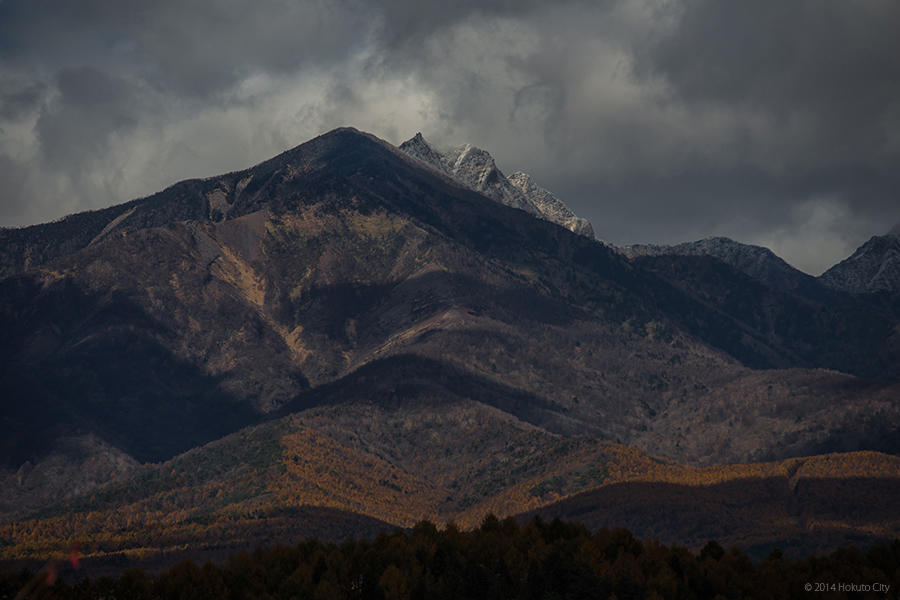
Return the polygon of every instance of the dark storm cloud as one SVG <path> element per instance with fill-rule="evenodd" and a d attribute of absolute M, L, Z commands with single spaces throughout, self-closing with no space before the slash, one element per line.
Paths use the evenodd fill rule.
<path fill-rule="evenodd" d="M 109 137 L 115 135 L 126 135 L 136 128 L 147 109 L 142 104 L 140 91 L 134 84 L 88 67 L 62 69 L 59 73 L 56 81 L 57 97 L 41 113 L 35 125 L 36 134 L 43 150 L 43 157 L 51 167 L 74 170 L 82 168 L 86 160 L 106 158 Z"/>
<path fill-rule="evenodd" d="M 706 201 L 707 211 L 698 206 L 686 213 L 706 216 L 730 208 L 715 222 L 730 235 L 785 247 L 802 242 L 812 247 L 807 260 L 798 265 L 818 272 L 872 234 L 885 232 L 891 222 L 900 221 L 900 182 L 895 165 L 900 164 L 900 35 L 900 5 L 893 2 L 820 1 L 725 3 L 704 0 L 679 3 L 672 26 L 635 52 L 635 73 L 638 80 L 662 82 L 663 101 L 686 107 L 695 114 L 716 113 L 735 124 L 699 141 L 717 149 L 722 168 L 712 173 L 683 171 L 681 186 L 659 186 L 691 193 L 694 201 L 685 201 L 686 207 Z M 653 210 L 659 205 L 650 200 L 651 192 L 642 204 Z"/>
<path fill-rule="evenodd" d="M 111 69 L 121 69 L 147 78 L 153 84 L 199 94 L 217 91 L 255 70 L 291 71 L 307 63 L 337 60 L 366 40 L 357 35 L 362 25 L 359 20 L 364 12 L 357 1 L 336 1 L 293 2 L 285 0 L 249 2 L 198 0 L 165 0 L 149 3 L 138 0 L 85 0 L 78 2 L 55 0 L 12 0 L 0 5 L 0 36 L 7 41 L 0 46 L 0 51 L 8 57 L 29 64 L 76 66 L 85 61 Z"/>
<path fill-rule="evenodd" d="M 134 0 L 7 0 L 0 4 L 0 179 L 4 187 L 2 224 L 26 224 L 151 193 L 180 178 L 209 175 L 250 165 L 335 126 L 352 125 L 398 143 L 419 130 L 439 144 L 472 142 L 491 151 L 504 171 L 526 170 L 593 222 L 599 234 L 612 242 L 677 241 L 716 234 L 769 245 L 806 270 L 821 270 L 900 218 L 895 166 L 900 158 L 900 5 L 893 2 L 816 1 L 723 3 L 710 1 L 614 0 L 601 2 L 475 1 L 424 3 L 409 0 L 265 1 L 162 0 L 151 4 Z"/>
<path fill-rule="evenodd" d="M 900 6 L 896 2 L 808 1 L 731 3 L 707 1 L 686 2 L 676 26 L 638 54 L 638 72 L 666 78 L 674 100 L 702 107 L 722 107 L 751 114 L 763 114 L 773 122 L 790 128 L 793 120 L 803 123 L 795 135 L 805 137 L 799 142 L 811 152 L 777 157 L 787 164 L 810 164 L 816 167 L 824 162 L 874 161 L 886 168 L 900 156 L 896 140 L 900 102 Z"/>
<path fill-rule="evenodd" d="M 0 120 L 18 120 L 40 103 L 45 91 L 45 86 L 37 82 L 23 80 L 17 81 L 0 79 Z"/>
<path fill-rule="evenodd" d="M 538 8 L 543 6 L 547 3 L 540 0 L 460 0 L 456 2 L 439 2 L 429 3 L 413 0 L 387 0 L 380 3 L 380 16 L 377 37 L 387 48 L 393 48 L 421 43 L 437 32 L 452 28 L 471 19 L 483 19 L 507 16 L 521 18 L 526 18 Z M 555 3 L 558 5 L 581 3 L 565 0 Z"/>

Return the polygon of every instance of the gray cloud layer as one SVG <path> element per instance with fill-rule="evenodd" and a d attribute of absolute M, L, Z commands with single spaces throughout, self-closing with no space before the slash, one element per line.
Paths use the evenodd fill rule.
<path fill-rule="evenodd" d="M 492 152 L 504 170 L 527 170 L 593 223 L 598 235 L 615 243 L 676 242 L 717 234 L 768 246 L 805 271 L 818 272 L 842 258 L 870 235 L 882 233 L 900 219 L 900 175 L 900 35 L 900 4 L 890 1 L 807 0 L 724 3 L 711 0 L 630 0 L 547 2 L 473 1 L 425 4 L 411 1 L 165 0 L 149 4 L 135 0 L 4 0 L 0 10 L 0 225 L 24 225 L 152 193 L 179 179 L 243 168 L 338 125 L 353 125 L 397 143 L 419 131 L 438 144 L 472 142 Z"/>

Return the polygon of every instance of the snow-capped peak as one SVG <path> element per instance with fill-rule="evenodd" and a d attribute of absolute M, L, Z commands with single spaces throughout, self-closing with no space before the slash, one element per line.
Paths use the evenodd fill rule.
<path fill-rule="evenodd" d="M 492 156 L 486 151 L 470 144 L 442 151 L 429 144 L 419 132 L 414 137 L 398 146 L 401 151 L 430 165 L 467 187 L 479 192 L 500 203 L 529 212 L 535 216 L 558 224 L 576 233 L 594 239 L 592 226 L 587 220 L 576 216 L 565 204 L 548 191 L 534 184 L 530 177 L 523 173 L 516 173 L 508 178 L 498 169 Z"/>
<path fill-rule="evenodd" d="M 407 154 L 438 168 L 443 171 L 444 169 L 440 166 L 443 160 L 443 155 L 427 143 L 420 131 L 411 139 L 401 144 L 400 149 Z"/>

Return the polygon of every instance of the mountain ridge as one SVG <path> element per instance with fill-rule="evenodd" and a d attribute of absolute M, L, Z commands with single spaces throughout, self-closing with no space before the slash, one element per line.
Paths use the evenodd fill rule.
<path fill-rule="evenodd" d="M 782 286 L 790 288 L 795 288 L 811 281 L 812 277 L 794 268 L 767 248 L 738 242 L 726 237 L 719 236 L 673 245 L 636 244 L 623 247 L 620 251 L 630 259 L 638 257 L 668 255 L 701 256 L 712 256 L 730 265 L 752 277 L 770 285 Z"/>
<path fill-rule="evenodd" d="M 339 127 L 248 168 L 216 176 L 188 179 L 175 183 L 161 192 L 102 209 L 92 210 L 65 216 L 55 221 L 22 227 L 0 227 L 0 278 L 33 268 L 92 243 L 107 235 L 143 205 L 151 205 L 165 192 L 181 192 L 181 196 L 188 196 L 191 187 L 243 175 L 254 177 L 266 176 L 294 161 L 315 169 L 314 147 L 321 151 L 334 146 L 332 138 L 347 135 L 365 138 L 401 158 L 412 157 L 422 161 L 446 180 L 483 193 L 478 186 L 453 173 L 443 164 L 448 161 L 465 163 L 467 155 L 483 157 L 486 165 L 483 178 L 511 183 L 513 188 L 535 188 L 536 192 L 506 203 L 561 225 L 577 233 L 593 239 L 594 235 L 589 222 L 577 216 L 549 191 L 537 185 L 527 173 L 517 172 L 503 178 L 490 154 L 469 144 L 441 153 L 429 144 L 420 132 L 397 147 L 372 135 L 351 127 Z M 806 278 L 812 278 L 791 266 L 767 248 L 741 243 L 726 237 L 716 236 L 672 245 L 633 244 L 615 248 L 629 258 L 670 254 L 689 255 L 713 255 L 760 279 L 760 272 L 746 263 L 748 259 L 735 260 L 742 251 L 773 262 L 766 267 Z M 32 245 L 23 249 L 21 238 L 38 234 L 44 247 L 41 252 Z M 59 237 L 63 228 L 80 232 L 66 243 L 47 243 Z M 883 236 L 875 236 L 869 240 L 900 236 L 900 222 Z M 168 215 L 173 218 L 198 216 L 198 211 L 190 211 Z M 242 180 L 235 187 L 239 196 L 250 181 Z M 535 196 L 549 197 L 545 203 L 534 203 Z M 216 206 L 210 207 L 207 198 L 207 207 L 214 217 Z M 50 235 L 40 235 L 42 230 L 53 231 Z M 817 278 L 828 283 L 824 275 Z M 547 206 L 542 209 L 535 204 Z"/>

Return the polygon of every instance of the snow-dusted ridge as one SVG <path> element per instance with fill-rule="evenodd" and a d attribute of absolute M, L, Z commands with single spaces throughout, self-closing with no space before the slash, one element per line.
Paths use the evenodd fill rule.
<path fill-rule="evenodd" d="M 830 268 L 819 277 L 820 281 L 829 287 L 855 293 L 889 292 L 894 293 L 900 292 L 900 222 L 885 235 L 873 237 L 855 251 L 851 256 Z"/>
<path fill-rule="evenodd" d="M 630 259 L 645 256 L 678 255 L 683 256 L 711 256 L 758 280 L 771 284 L 793 288 L 805 281 L 813 280 L 812 277 L 794 268 L 767 248 L 738 242 L 726 237 L 711 237 L 705 239 L 673 245 L 656 245 L 642 244 L 625 246 L 617 250 Z"/>
<path fill-rule="evenodd" d="M 439 150 L 427 142 L 420 132 L 399 146 L 400 151 L 424 162 L 465 186 L 505 205 L 523 210 L 535 216 L 560 225 L 578 234 L 594 239 L 594 231 L 589 221 L 578 216 L 553 194 L 535 184 L 528 174 L 517 172 L 507 178 L 497 167 L 493 158 L 488 152 L 469 144 L 445 150 Z"/>
<path fill-rule="evenodd" d="M 591 238 L 595 237 L 591 223 L 586 219 L 578 216 L 556 196 L 544 188 L 537 185 L 528 174 L 521 172 L 515 172 L 506 179 L 524 194 L 538 209 L 544 218 L 561 225 L 578 234 Z"/>

